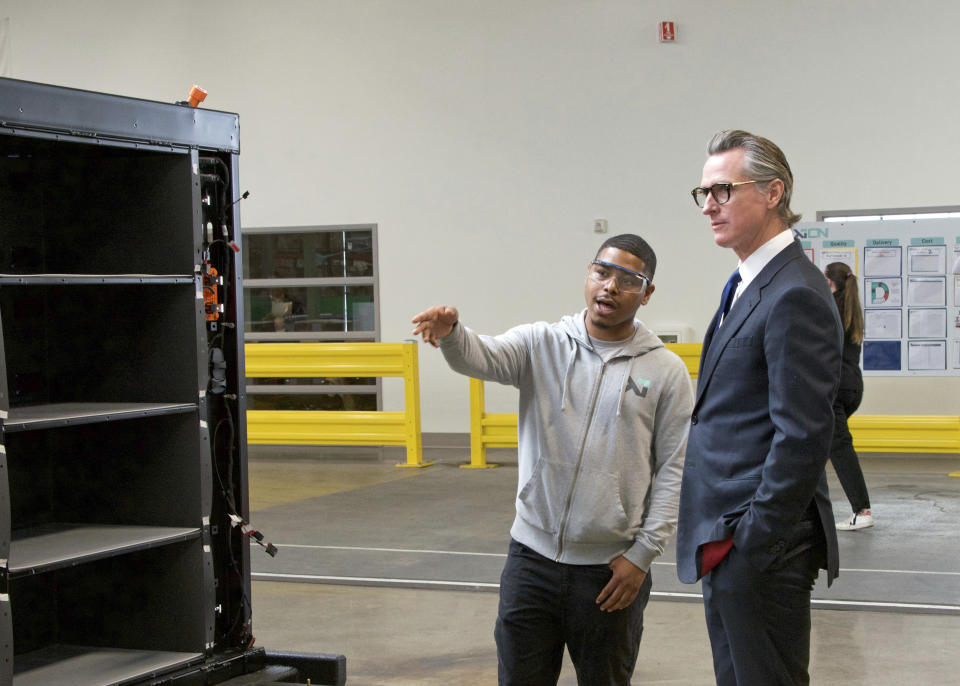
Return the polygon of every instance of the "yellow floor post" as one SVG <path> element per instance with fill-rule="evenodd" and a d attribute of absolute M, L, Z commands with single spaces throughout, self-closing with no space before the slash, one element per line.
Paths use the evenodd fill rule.
<path fill-rule="evenodd" d="M 404 408 L 405 420 L 406 448 L 406 462 L 397 464 L 396 467 L 414 467 L 418 468 L 430 466 L 434 462 L 424 462 L 422 458 L 422 443 L 420 401 L 418 360 L 418 350 L 416 341 L 403 345 L 403 353 L 405 404 Z"/>
<path fill-rule="evenodd" d="M 487 463 L 486 458 L 486 447 L 483 441 L 483 417 L 485 410 L 485 395 L 483 382 L 471 377 L 469 381 L 470 393 L 470 432 L 471 460 L 469 464 L 461 464 L 460 468 L 484 469 L 497 467 L 499 465 Z"/>
<path fill-rule="evenodd" d="M 960 477 L 960 472 L 953 472 L 948 475 L 950 477 Z M 960 453 L 960 439 L 958 439 L 957 444 L 957 451 L 959 455 Z"/>

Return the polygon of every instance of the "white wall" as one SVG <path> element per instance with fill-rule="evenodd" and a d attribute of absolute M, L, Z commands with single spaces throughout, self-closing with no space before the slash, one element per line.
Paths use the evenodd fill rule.
<path fill-rule="evenodd" d="M 382 340 L 408 339 L 411 316 L 432 303 L 455 304 L 471 327 L 492 334 L 524 321 L 552 319 L 581 308 L 583 269 L 603 238 L 592 233 L 592 219 L 607 218 L 611 232 L 643 234 L 658 252 L 657 293 L 640 315 L 653 328 L 685 324 L 700 338 L 736 257 L 717 247 L 687 192 L 699 182 L 707 139 L 720 128 L 745 128 L 774 139 L 785 150 L 796 177 L 794 208 L 812 220 L 818 209 L 957 205 L 957 134 L 960 4 L 939 1 L 833 0 L 650 0 L 297 0 L 259 1 L 0 0 L 0 19 L 10 18 L 1 64 L 6 76 L 164 101 L 182 100 L 193 82 L 210 91 L 204 106 L 241 114 L 241 185 L 252 193 L 242 206 L 242 223 L 251 226 L 376 222 L 380 229 Z M 955 379 L 869 379 L 862 413 L 960 413 L 960 383 Z M 448 371 L 436 351 L 421 347 L 423 429 L 431 432 L 468 430 L 467 381 Z M 677 44 L 658 44 L 655 27 L 660 19 L 678 22 Z M 511 411 L 513 393 L 488 388 L 490 410 Z M 398 385 L 386 385 L 389 410 L 403 403 Z"/>

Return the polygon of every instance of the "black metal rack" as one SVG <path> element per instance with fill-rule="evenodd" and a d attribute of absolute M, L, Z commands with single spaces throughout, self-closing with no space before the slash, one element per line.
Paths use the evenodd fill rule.
<path fill-rule="evenodd" d="M 239 131 L 238 115 L 0 78 L 0 503 L 0 683 L 16 685 L 174 683 L 179 673 L 190 684 L 200 669 L 206 684 L 264 666 L 264 651 L 251 651 L 249 548 L 237 521 L 248 517 L 240 277 L 235 265 L 239 227 L 236 192 Z"/>

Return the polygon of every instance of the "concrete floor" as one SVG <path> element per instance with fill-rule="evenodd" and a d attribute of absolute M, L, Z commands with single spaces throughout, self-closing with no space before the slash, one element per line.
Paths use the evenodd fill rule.
<path fill-rule="evenodd" d="M 457 470 L 469 458 L 463 447 L 428 450 L 434 468 L 396 469 L 403 456 L 398 450 L 250 448 L 251 522 L 281 549 L 276 559 L 252 549 L 254 631 L 258 645 L 271 649 L 345 654 L 350 685 L 496 684 L 496 654 L 492 635 L 497 606 L 496 582 L 508 538 L 516 476 L 515 451 L 500 451 L 490 458 L 504 465 L 494 470 Z M 841 533 L 841 577 L 829 591 L 817 587 L 818 607 L 847 609 L 814 609 L 810 676 L 818 685 L 885 685 L 958 683 L 960 659 L 960 540 L 955 527 L 960 511 L 960 480 L 946 475 L 960 470 L 960 456 L 864 456 L 863 462 L 878 524 L 874 529 Z M 711 659 L 697 587 L 677 584 L 670 551 L 653 571 L 655 595 L 646 612 L 646 628 L 634 684 L 713 684 Z M 828 469 L 838 519 L 847 509 L 837 482 Z M 576 684 L 572 668 L 567 662 L 559 683 Z"/>

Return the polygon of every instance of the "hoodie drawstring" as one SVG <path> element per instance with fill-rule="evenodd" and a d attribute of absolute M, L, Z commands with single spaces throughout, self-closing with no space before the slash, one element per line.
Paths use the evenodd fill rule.
<path fill-rule="evenodd" d="M 577 353 L 578 347 L 575 343 L 571 348 L 571 352 L 563 380 L 561 398 L 561 403 L 560 408 L 562 412 L 565 408 L 565 400 L 568 388 L 568 382 L 573 368 Z"/>
<path fill-rule="evenodd" d="M 622 404 L 628 382 L 631 377 L 633 364 L 636 358 L 635 356 L 631 356 L 625 375 L 622 380 L 619 395 L 616 416 L 620 418 Z"/>

